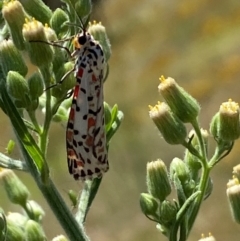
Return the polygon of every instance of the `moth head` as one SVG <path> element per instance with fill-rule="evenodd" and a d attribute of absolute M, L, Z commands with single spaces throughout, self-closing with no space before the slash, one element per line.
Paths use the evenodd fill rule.
<path fill-rule="evenodd" d="M 84 31 L 84 32 L 81 33 L 75 36 L 74 41 L 73 39 L 73 44 L 77 50 L 78 49 L 82 47 L 80 46 L 83 46 L 87 44 L 92 38 L 90 34 L 89 33 Z"/>

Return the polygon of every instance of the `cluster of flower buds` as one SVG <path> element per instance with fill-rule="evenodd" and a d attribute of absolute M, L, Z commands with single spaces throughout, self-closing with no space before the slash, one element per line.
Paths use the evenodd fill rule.
<path fill-rule="evenodd" d="M 14 213 L 16 212 L 10 213 L 5 217 L 3 210 L 1 213 L 0 224 L 4 218 L 7 226 L 7 233 L 1 232 L 6 238 L 0 240 L 11 240 L 15 241 L 20 240 L 44 240 L 46 237 L 42 228 L 41 223 L 42 219 L 45 214 L 41 206 L 33 200 L 29 200 L 29 196 L 30 194 L 27 188 L 15 174 L 12 170 L 4 169 L 0 169 L 0 181 L 1 181 L 10 201 L 14 204 L 20 205 L 24 210 L 26 214 Z"/>
<path fill-rule="evenodd" d="M 170 202 L 166 199 L 171 192 L 171 184 L 169 176 L 166 165 L 162 160 L 158 159 L 158 160 L 147 163 L 147 175 L 146 180 L 148 193 L 142 193 L 140 197 L 140 206 L 144 214 L 149 218 L 157 223 L 161 224 L 161 231 L 167 235 L 171 226 L 174 222 L 178 210 L 175 204 Z"/>
<path fill-rule="evenodd" d="M 229 101 L 222 104 L 219 111 L 213 118 L 210 124 L 210 132 L 216 141 L 217 145 L 216 151 L 212 158 L 209 158 L 208 147 L 209 134 L 207 130 L 201 129 L 198 122 L 198 116 L 200 112 L 200 106 L 196 100 L 181 87 L 171 78 L 164 78 L 163 75 L 160 79 L 161 82 L 158 89 L 165 102 L 159 102 L 154 106 L 150 106 L 149 114 L 155 125 L 165 141 L 172 145 L 180 144 L 187 148 L 183 159 L 178 158 L 174 158 L 170 164 L 169 171 L 163 161 L 159 160 L 147 164 L 147 185 L 148 193 L 141 194 L 140 201 L 140 205 L 143 212 L 150 219 L 158 223 L 157 228 L 164 234 L 169 237 L 172 233 L 172 229 L 179 221 L 181 215 L 184 215 L 184 219 L 186 223 L 186 227 L 191 227 L 201 204 L 202 200 L 206 199 L 212 192 L 213 184 L 209 174 L 211 168 L 230 152 L 234 141 L 239 138 L 240 133 L 239 114 L 239 105 L 230 99 Z M 237 166 L 235 169 L 234 180 L 229 182 L 227 192 L 234 219 L 240 223 L 240 215 L 238 218 L 240 198 L 239 172 Z M 178 200 L 170 201 L 168 200 L 172 185 L 176 191 Z M 192 124 L 193 129 L 187 135 L 186 123 Z M 211 235 L 200 240 L 215 240 Z"/>

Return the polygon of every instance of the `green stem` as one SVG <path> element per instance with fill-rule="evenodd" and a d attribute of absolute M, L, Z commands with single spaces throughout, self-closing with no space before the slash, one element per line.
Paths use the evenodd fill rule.
<path fill-rule="evenodd" d="M 180 225 L 180 234 L 179 241 L 186 241 L 187 237 L 188 223 L 186 219 L 188 218 L 186 217 L 184 217 L 184 218 Z"/>
<path fill-rule="evenodd" d="M 85 241 L 89 240 L 84 231 L 82 225 L 79 225 L 66 205 L 64 201 L 58 192 L 55 186 L 51 180 L 50 180 L 48 184 L 49 185 L 39 185 L 39 187 L 55 215 L 56 215 L 57 219 L 60 223 L 64 229 L 71 241 Z"/>
<path fill-rule="evenodd" d="M 212 169 L 208 166 L 207 162 L 204 162 L 202 168 L 202 173 L 199 185 L 198 191 L 202 192 L 199 195 L 193 204 L 193 208 L 190 215 L 189 214 L 188 229 L 188 236 L 192 228 L 198 213 L 202 202 L 204 198 L 205 192 L 207 187 L 209 176 L 210 170 Z"/>
<path fill-rule="evenodd" d="M 102 180 L 102 178 L 96 178 L 91 181 L 85 181 L 83 190 L 81 194 L 80 200 L 78 205 L 78 209 L 76 214 L 76 218 L 77 222 L 81 225 L 85 222 L 86 217 L 92 203 L 97 193 Z"/>
<path fill-rule="evenodd" d="M 37 134 L 41 134 L 42 131 L 40 126 L 39 126 L 38 122 L 36 118 L 35 111 L 28 111 L 28 114 L 31 120 L 33 125 L 34 125 L 35 130 L 39 133 Z"/>
<path fill-rule="evenodd" d="M 45 157 L 46 155 L 47 144 L 48 132 L 49 130 L 52 117 L 51 102 L 51 93 L 49 90 L 45 92 L 46 98 L 46 108 L 45 117 L 42 134 L 40 136 L 40 141 L 39 145 L 42 152 Z M 49 71 L 49 68 L 45 67 L 46 68 L 41 68 L 41 72 L 44 79 L 45 85 L 46 88 L 50 87 L 49 86 L 51 75 Z"/>
<path fill-rule="evenodd" d="M 177 213 L 175 222 L 172 228 L 171 229 L 170 235 L 169 237 L 169 241 L 176 241 L 177 239 L 177 235 L 179 226 L 189 208 L 195 200 L 201 193 L 200 191 L 197 191 L 191 195 L 185 202 Z M 187 235 L 186 233 L 185 235 Z M 181 238 L 181 235 L 180 236 Z"/>
<path fill-rule="evenodd" d="M 187 234 L 188 236 L 192 228 L 198 213 L 202 202 L 203 201 L 208 182 L 209 176 L 210 171 L 211 169 L 208 164 L 206 148 L 202 137 L 201 132 L 197 119 L 196 119 L 191 123 L 193 127 L 198 138 L 199 143 L 200 147 L 201 158 L 198 160 L 200 161 L 202 166 L 202 170 L 201 177 L 198 190 L 199 191 L 201 192 L 199 196 L 197 197 L 192 206 L 193 207 L 189 216 L 188 223 L 188 232 Z"/>

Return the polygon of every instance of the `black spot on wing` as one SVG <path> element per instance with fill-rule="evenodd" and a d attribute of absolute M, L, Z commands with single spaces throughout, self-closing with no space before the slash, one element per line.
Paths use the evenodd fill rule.
<path fill-rule="evenodd" d="M 92 101 L 94 97 L 92 96 L 88 96 L 87 100 L 90 101 Z"/>
<path fill-rule="evenodd" d="M 84 92 L 82 93 L 86 94 L 86 89 L 82 88 L 80 88 L 81 92 Z"/>
<path fill-rule="evenodd" d="M 86 66 L 86 65 L 84 61 L 82 61 L 80 65 L 80 67 L 84 68 L 85 70 Z"/>
<path fill-rule="evenodd" d="M 77 141 L 74 139 L 73 140 L 73 145 L 74 147 L 78 147 Z"/>
<path fill-rule="evenodd" d="M 98 59 L 98 56 L 95 50 L 93 49 L 89 49 L 89 52 L 94 55 L 95 59 Z"/>
<path fill-rule="evenodd" d="M 102 171 L 98 168 L 95 168 L 95 173 L 100 173 Z"/>
<path fill-rule="evenodd" d="M 74 129 L 74 135 L 78 135 L 79 134 L 79 130 Z"/>
<path fill-rule="evenodd" d="M 69 129 L 73 129 L 74 127 L 73 123 L 72 122 L 68 122 L 67 127 Z"/>
<path fill-rule="evenodd" d="M 89 153 L 89 148 L 85 147 L 84 148 L 85 152 Z"/>
<path fill-rule="evenodd" d="M 89 114 L 91 114 L 95 116 L 101 111 L 102 107 L 100 106 L 97 111 L 93 111 L 92 109 L 89 109 Z"/>
<path fill-rule="evenodd" d="M 95 128 L 94 135 L 96 137 L 100 131 L 101 128 L 99 126 L 96 130 Z"/>

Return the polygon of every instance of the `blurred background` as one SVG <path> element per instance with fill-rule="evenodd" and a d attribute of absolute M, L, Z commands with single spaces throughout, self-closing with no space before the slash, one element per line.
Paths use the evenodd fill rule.
<path fill-rule="evenodd" d="M 141 192 L 146 192 L 145 177 L 146 162 L 160 158 L 168 165 L 174 157 L 183 158 L 184 147 L 178 146 L 170 146 L 164 142 L 148 115 L 148 104 L 154 105 L 161 98 L 158 94 L 157 89 L 160 75 L 173 77 L 180 85 L 200 102 L 202 109 L 200 117 L 201 128 L 208 129 L 211 118 L 218 110 L 221 103 L 226 101 L 230 98 L 239 103 L 240 99 L 240 1 L 234 0 L 223 1 L 211 0 L 137 0 L 104 0 L 95 2 L 92 16 L 92 20 L 101 21 L 106 28 L 112 47 L 112 55 L 109 63 L 110 69 L 109 77 L 105 85 L 105 101 L 111 105 L 118 104 L 119 109 L 123 111 L 125 116 L 121 127 L 110 143 L 109 157 L 110 163 L 110 169 L 103 179 L 102 184 L 87 218 L 86 227 L 87 232 L 92 240 L 117 241 L 167 240 L 155 227 L 155 223 L 151 222 L 141 213 L 139 205 L 139 196 Z M 211 175 L 214 185 L 212 194 L 203 204 L 190 236 L 188 240 L 198 240 L 201 236 L 201 232 L 207 235 L 210 231 L 217 240 L 226 240 L 239 241 L 239 227 L 232 221 L 226 197 L 226 184 L 231 177 L 232 167 L 240 162 L 240 146 L 237 140 L 231 153 L 214 168 Z M 48 158 L 53 180 L 60 191 L 70 205 L 67 195 L 69 189 L 80 191 L 82 187 L 81 183 L 74 181 L 67 171 L 65 144 L 65 128 L 54 122 L 50 132 Z M 30 188 L 32 194 L 31 198 L 40 202 L 47 214 L 43 221 L 49 240 L 63 231 L 30 176 L 20 172 L 16 172 Z M 11 127 L 6 117 L 0 112 L 0 128 L 1 136 L 0 145 L 3 151 L 9 139 L 14 137 Z M 2 194 L 0 203 L 5 202 L 5 212 L 17 210 L 19 208 L 9 203 L 8 199 Z M 52 8 L 60 6 L 60 2 L 51 0 Z M 214 151 L 215 145 L 213 139 L 210 143 L 210 153 Z M 12 157 L 21 159 L 20 155 L 15 151 Z"/>

